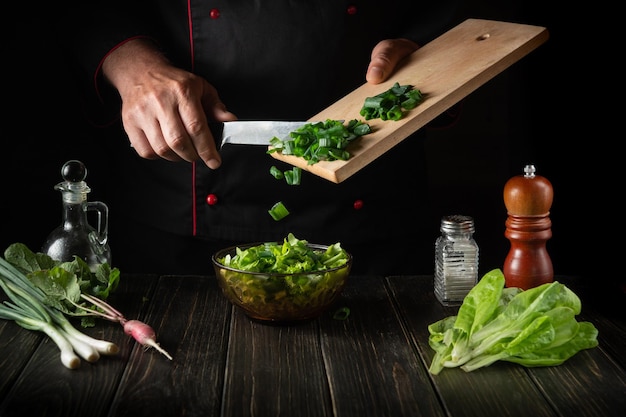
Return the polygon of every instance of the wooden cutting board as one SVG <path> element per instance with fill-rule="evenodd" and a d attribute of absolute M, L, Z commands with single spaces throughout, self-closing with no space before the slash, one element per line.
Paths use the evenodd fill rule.
<path fill-rule="evenodd" d="M 329 181 L 340 183 L 361 169 L 445 111 L 546 41 L 550 35 L 545 27 L 489 20 L 468 19 L 411 54 L 387 82 L 376 85 L 366 83 L 308 120 L 364 120 L 359 113 L 367 97 L 374 96 L 389 89 L 396 81 L 401 85 L 409 84 L 426 95 L 424 101 L 416 108 L 407 112 L 400 121 L 385 121 L 374 119 L 366 121 L 372 128 L 374 132 L 360 138 L 348 148 L 352 157 L 346 161 L 323 161 L 310 165 L 302 158 L 275 152 L 271 154 L 274 158 L 302 168 Z"/>

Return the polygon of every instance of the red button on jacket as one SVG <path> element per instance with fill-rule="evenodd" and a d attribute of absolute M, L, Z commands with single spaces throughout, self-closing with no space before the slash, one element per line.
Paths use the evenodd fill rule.
<path fill-rule="evenodd" d="M 217 204 L 218 200 L 218 197 L 214 194 L 208 194 L 206 198 L 206 200 L 207 204 L 211 206 Z"/>

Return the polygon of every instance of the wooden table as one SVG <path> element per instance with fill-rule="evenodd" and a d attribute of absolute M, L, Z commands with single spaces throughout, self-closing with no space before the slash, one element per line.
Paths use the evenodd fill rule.
<path fill-rule="evenodd" d="M 353 416 L 357 417 L 440 416 L 536 416 L 626 416 L 626 326 L 623 315 L 625 298 L 623 292 L 595 295 L 597 283 L 561 278 L 583 300 L 583 310 L 578 319 L 591 321 L 599 330 L 599 346 L 579 353 L 558 367 L 529 368 L 502 361 L 469 373 L 457 369 L 446 369 L 436 376 L 427 371 L 434 353 L 428 345 L 428 324 L 455 313 L 458 308 L 441 306 L 432 295 L 432 276 L 352 277 L 338 302 L 328 313 L 311 322 L 289 326 L 267 325 L 252 321 L 228 303 L 219 290 L 214 277 L 169 276 L 122 276 L 121 285 L 109 300 L 129 318 L 141 319 L 154 327 L 160 344 L 174 356 L 171 362 L 154 350 L 146 350 L 124 334 L 119 324 L 103 322 L 85 332 L 120 344 L 120 353 L 91 364 L 84 361 L 79 369 L 69 370 L 61 364 L 58 349 L 45 335 L 23 329 L 10 321 L 0 320 L 0 416 L 76 416 L 87 417 L 110 416 L 203 416 Z M 332 312 L 341 306 L 351 308 L 347 320 L 332 319 Z"/>

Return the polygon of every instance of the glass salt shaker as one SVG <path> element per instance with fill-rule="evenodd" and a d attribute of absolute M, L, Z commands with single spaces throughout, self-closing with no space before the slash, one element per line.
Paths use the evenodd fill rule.
<path fill-rule="evenodd" d="M 54 188 L 61 192 L 63 209 L 62 214 L 62 224 L 50 233 L 42 247 L 42 252 L 54 259 L 63 262 L 68 262 L 73 260 L 75 256 L 79 257 L 87 263 L 92 271 L 100 264 L 107 263 L 111 266 L 111 253 L 108 243 L 108 207 L 101 201 L 88 201 L 87 195 L 91 190 L 84 180 L 87 174 L 86 166 L 78 160 L 70 160 L 63 165 L 61 172 L 64 181 L 57 184 Z M 97 228 L 92 227 L 88 221 L 87 212 L 95 212 L 97 219 Z"/>
<path fill-rule="evenodd" d="M 478 277 L 479 248 L 473 236 L 475 229 L 473 217 L 461 215 L 451 215 L 442 217 L 440 228 L 441 234 L 437 239 L 435 245 L 435 264 L 434 293 L 440 303 L 446 306 L 460 305 L 467 294 L 477 283 Z"/>

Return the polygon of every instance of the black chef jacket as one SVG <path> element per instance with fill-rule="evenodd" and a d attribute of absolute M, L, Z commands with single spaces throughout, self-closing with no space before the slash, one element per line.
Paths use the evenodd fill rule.
<path fill-rule="evenodd" d="M 302 239 L 321 244 L 340 243 L 355 255 L 355 271 L 375 261 L 394 259 L 393 254 L 408 254 L 409 258 L 395 261 L 406 266 L 420 258 L 428 273 L 432 268 L 432 249 L 437 223 L 428 216 L 426 172 L 421 135 L 410 137 L 339 185 L 304 171 L 300 185 L 294 186 L 269 175 L 272 164 L 283 170 L 292 168 L 266 154 L 266 147 L 233 145 L 222 148 L 222 167 L 211 171 L 201 163 L 171 162 L 163 160 L 145 160 L 136 155 L 118 122 L 99 132 L 113 167 L 108 178 L 112 256 L 129 269 L 142 269 L 128 261 L 143 251 L 160 262 L 176 249 L 155 237 L 160 233 L 198 242 L 200 253 L 231 243 L 281 240 L 290 232 Z M 119 99 L 100 75 L 100 64 L 108 52 L 129 38 L 139 36 L 152 38 L 176 65 L 203 76 L 215 87 L 226 106 L 242 120 L 306 120 L 365 82 L 365 74 L 373 46 L 382 39 L 407 37 L 422 45 L 456 24 L 451 1 L 422 2 L 415 0 L 357 1 L 315 0 L 230 1 L 164 0 L 136 1 L 106 1 L 97 7 L 90 3 L 78 25 L 83 33 L 75 33 L 71 45 L 89 84 L 84 95 L 93 106 L 88 106 L 88 117 L 100 124 L 119 111 Z M 278 222 L 267 211 L 278 201 L 282 201 L 291 214 Z M 188 260 L 179 259 L 173 272 L 182 272 Z M 209 264 L 204 258 L 200 262 L 209 269 Z M 204 272 L 203 267 L 188 270 Z"/>

